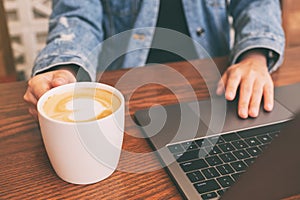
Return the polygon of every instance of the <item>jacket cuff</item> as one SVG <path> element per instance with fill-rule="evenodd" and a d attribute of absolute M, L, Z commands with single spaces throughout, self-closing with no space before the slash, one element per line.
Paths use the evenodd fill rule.
<path fill-rule="evenodd" d="M 280 65 L 282 64 L 284 55 L 284 41 L 281 41 L 277 39 L 279 38 L 274 38 L 264 37 L 265 38 L 258 37 L 254 37 L 246 40 L 244 40 L 235 45 L 231 52 L 230 59 L 230 61 L 231 65 L 235 64 L 244 53 L 252 49 L 266 49 L 267 51 L 266 55 L 269 72 L 271 73 L 277 70 Z"/>
<path fill-rule="evenodd" d="M 95 81 L 96 77 L 96 73 L 93 69 L 92 67 L 87 67 L 85 66 L 89 66 L 88 62 L 84 62 L 81 58 L 77 57 L 75 57 L 72 55 L 66 55 L 60 56 L 54 55 L 50 55 L 45 58 L 37 60 L 35 65 L 33 68 L 32 72 L 32 76 L 34 76 L 38 74 L 38 73 L 42 73 L 47 71 L 53 68 L 64 65 L 75 65 L 79 67 L 79 68 L 76 75 L 76 80 L 79 81 Z"/>

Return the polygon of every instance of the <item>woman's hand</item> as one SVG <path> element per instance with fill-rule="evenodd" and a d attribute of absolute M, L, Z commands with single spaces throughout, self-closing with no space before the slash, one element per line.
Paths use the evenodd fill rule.
<path fill-rule="evenodd" d="M 264 53 L 260 51 L 253 50 L 245 53 L 238 63 L 231 66 L 226 70 L 218 84 L 217 93 L 219 95 L 225 94 L 225 98 L 230 101 L 236 97 L 237 92 L 238 88 L 239 90 L 238 115 L 242 118 L 257 117 L 259 112 L 261 101 L 263 97 L 264 103 L 264 109 L 267 111 L 272 111 L 274 103 L 274 87 L 272 79 L 268 71 L 267 65 L 267 61 Z"/>
<path fill-rule="evenodd" d="M 28 103 L 29 107 L 29 112 L 36 120 L 37 118 L 37 102 L 40 97 L 46 92 L 52 88 L 62 85 L 70 83 L 76 82 L 76 72 L 74 68 L 68 67 L 60 67 L 60 68 L 34 76 L 28 82 L 28 86 L 25 94 L 24 95 L 24 100 Z"/>

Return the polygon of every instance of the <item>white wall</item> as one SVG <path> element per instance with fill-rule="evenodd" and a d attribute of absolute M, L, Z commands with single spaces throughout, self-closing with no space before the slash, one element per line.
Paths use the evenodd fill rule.
<path fill-rule="evenodd" d="M 35 58 L 38 52 L 44 47 L 47 34 L 48 26 L 48 18 L 51 12 L 51 0 L 3 0 L 6 13 L 8 21 L 8 26 L 12 42 L 13 51 L 16 63 L 16 69 L 20 74 L 24 73 L 26 80 L 30 77 L 33 64 Z"/>

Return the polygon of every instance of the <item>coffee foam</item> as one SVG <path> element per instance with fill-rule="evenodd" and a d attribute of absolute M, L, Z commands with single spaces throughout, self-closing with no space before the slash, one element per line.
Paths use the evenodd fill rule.
<path fill-rule="evenodd" d="M 63 94 L 56 94 L 48 98 L 43 107 L 45 114 L 52 118 L 60 121 L 71 122 L 80 122 L 91 121 L 103 118 L 111 114 L 120 106 L 120 100 L 112 93 L 108 91 L 102 89 L 84 88 L 80 88 L 75 91 L 62 93 Z"/>
<path fill-rule="evenodd" d="M 77 99 L 72 99 L 68 102 L 66 104 L 66 109 L 70 111 L 72 111 L 71 112 L 68 117 L 69 120 L 72 121 L 87 121 L 95 119 L 95 116 L 97 116 L 101 115 L 104 111 L 108 110 L 108 108 L 100 102 L 93 99 L 75 98 Z"/>

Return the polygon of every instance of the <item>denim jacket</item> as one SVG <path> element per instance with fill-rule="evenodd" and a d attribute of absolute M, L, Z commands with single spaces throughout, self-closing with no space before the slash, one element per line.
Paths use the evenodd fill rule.
<path fill-rule="evenodd" d="M 53 0 L 53 11 L 50 17 L 48 38 L 46 47 L 37 56 L 33 70 L 33 75 L 58 65 L 73 64 L 80 66 L 86 74 L 85 79 L 95 81 L 97 71 L 104 70 L 106 61 L 117 50 L 121 48 L 127 51 L 135 50 L 134 52 L 126 54 L 121 61 L 111 65 L 110 69 L 135 67 L 145 65 L 154 33 L 154 28 L 156 24 L 159 10 L 159 0 L 88 0 L 84 1 L 76 0 Z M 281 12 L 279 0 L 182 0 L 183 7 L 188 28 L 191 38 L 202 46 L 208 54 L 204 54 L 196 48 L 200 58 L 224 56 L 229 55 L 231 64 L 235 63 L 240 55 L 247 50 L 255 48 L 266 48 L 276 53 L 279 57 L 274 65 L 270 68 L 270 72 L 276 70 L 283 60 L 283 56 L 285 40 L 281 24 Z M 123 38 L 125 42 L 121 45 L 113 40 L 106 45 L 100 45 L 103 41 L 127 30 L 129 35 Z M 227 16 L 232 16 L 232 26 L 235 32 L 233 44 L 230 40 L 230 24 Z"/>

